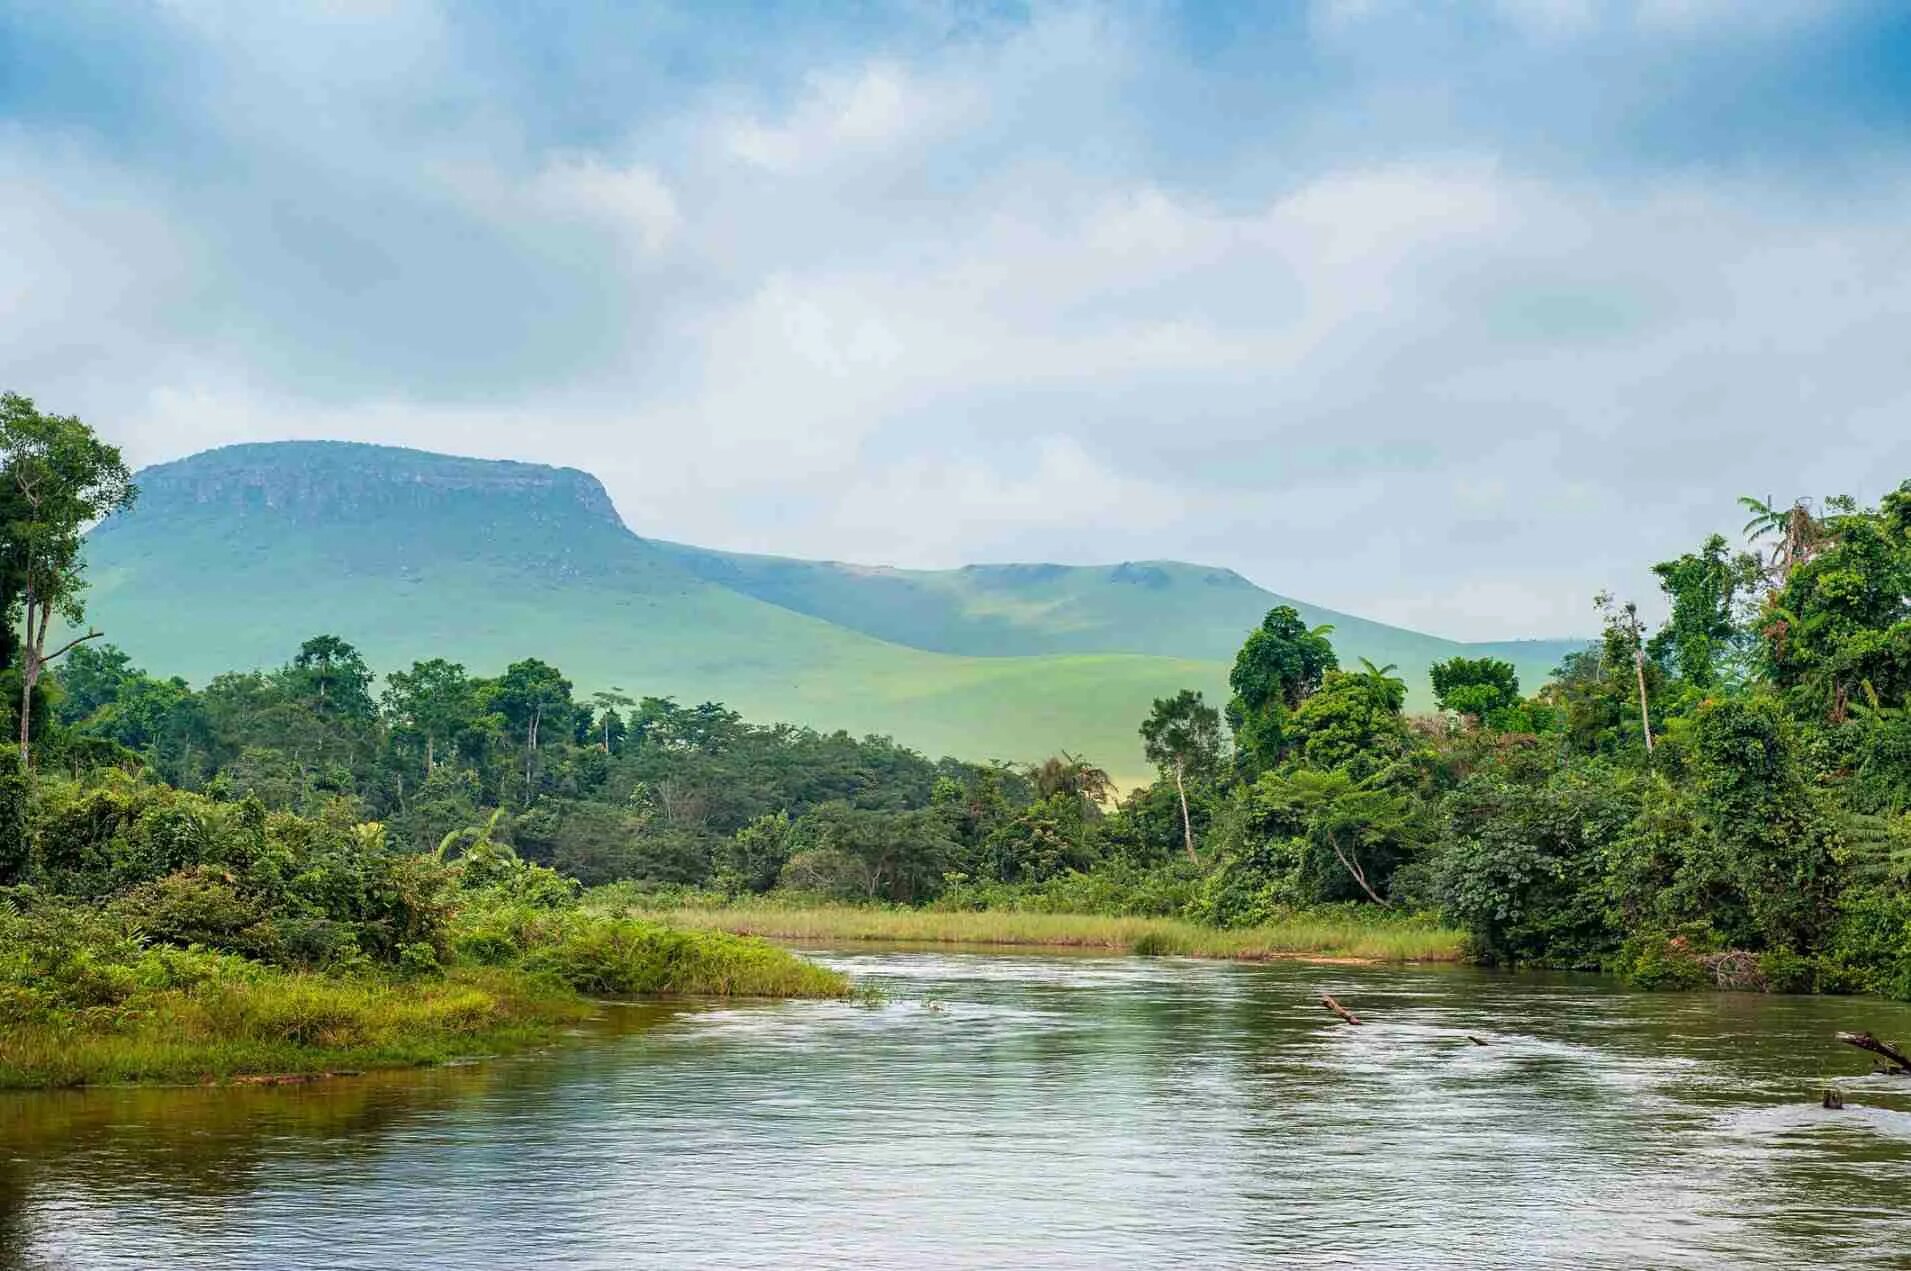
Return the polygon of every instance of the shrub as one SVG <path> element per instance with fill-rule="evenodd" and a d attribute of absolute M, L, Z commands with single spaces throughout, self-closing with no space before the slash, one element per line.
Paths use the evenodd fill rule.
<path fill-rule="evenodd" d="M 1613 970 L 1635 987 L 1650 990 L 1683 990 L 1705 987 L 1713 984 L 1713 974 L 1702 956 L 1710 950 L 1709 941 L 1682 934 L 1647 931 L 1633 936 L 1623 943 L 1612 966 Z"/>

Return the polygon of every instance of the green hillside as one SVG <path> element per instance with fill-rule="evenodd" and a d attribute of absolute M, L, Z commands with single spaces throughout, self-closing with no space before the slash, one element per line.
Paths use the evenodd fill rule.
<path fill-rule="evenodd" d="M 1405 672 L 1420 704 L 1427 705 L 1426 666 L 1457 654 L 1502 656 L 1518 666 L 1523 682 L 1536 686 L 1578 641 L 1521 641 L 1468 645 L 1348 615 L 1262 589 L 1231 570 L 1171 561 L 1126 562 L 1113 565 L 997 564 L 928 571 L 739 554 L 657 541 L 650 544 L 697 576 L 783 607 L 916 648 L 969 655 L 1014 656 L 1091 652 L 1150 654 L 1229 663 L 1249 630 L 1275 605 L 1293 605 L 1310 626 L 1332 625 L 1336 649 L 1347 662 L 1362 655 L 1381 665 L 1395 663 Z"/>
<path fill-rule="evenodd" d="M 751 716 L 888 734 L 932 753 L 1025 760 L 1064 749 L 1089 755 L 1126 778 L 1143 771 L 1134 729 L 1151 698 L 1188 685 L 1221 697 L 1231 651 L 1276 598 L 1227 571 L 1170 563 L 1108 567 L 992 566 L 934 573 L 737 556 L 644 540 L 626 530 L 597 480 L 574 470 L 339 443 L 278 443 L 226 448 L 144 471 L 139 508 L 96 529 L 91 537 L 89 618 L 147 668 L 200 682 L 223 670 L 281 664 L 306 636 L 328 630 L 354 642 L 381 670 L 444 654 L 486 673 L 527 655 L 555 662 L 584 690 L 617 685 L 634 692 L 726 701 Z M 1423 698 L 1426 663 L 1467 647 L 1306 607 L 1310 621 L 1334 621 L 1342 656 L 1397 662 Z M 1557 660 L 1556 645 L 1523 660 L 1523 677 Z"/>

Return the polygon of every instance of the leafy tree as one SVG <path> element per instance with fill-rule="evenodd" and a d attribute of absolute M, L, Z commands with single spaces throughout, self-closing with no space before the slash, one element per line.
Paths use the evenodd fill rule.
<path fill-rule="evenodd" d="M 598 712 L 602 751 L 607 755 L 612 754 L 614 745 L 626 735 L 627 728 L 618 710 L 621 706 L 626 712 L 636 705 L 635 699 L 628 696 L 621 689 L 615 688 L 592 694 L 592 700 Z"/>
<path fill-rule="evenodd" d="M 492 687 L 490 704 L 505 720 L 521 741 L 524 757 L 524 798 L 527 806 L 534 796 L 536 766 L 541 736 L 546 720 L 557 721 L 560 736 L 567 731 L 572 712 L 571 683 L 555 668 L 537 659 L 526 659 L 511 664 Z"/>
<path fill-rule="evenodd" d="M 1731 927 L 1715 903 L 1704 914 L 1726 929 L 1728 938 L 1764 947 L 1802 949 L 1815 944 L 1831 920 L 1836 887 L 1837 830 L 1801 767 L 1792 728 L 1775 700 L 1763 698 L 1709 702 L 1698 714 L 1693 772 L 1696 811 L 1707 832 L 1709 851 L 1686 868 L 1711 872 L 1741 900 L 1746 918 L 1742 926 Z"/>
<path fill-rule="evenodd" d="M 360 652 L 349 643 L 334 635 L 324 634 L 304 641 L 292 663 L 293 681 L 319 715 L 355 721 L 369 720 L 375 712 L 369 690 L 373 677 Z"/>
<path fill-rule="evenodd" d="M 1199 864 L 1186 790 L 1187 779 L 1208 780 L 1216 773 L 1221 755 L 1220 713 L 1206 704 L 1200 692 L 1184 689 L 1173 697 L 1155 699 L 1150 714 L 1140 727 L 1145 756 L 1167 776 L 1172 776 L 1180 803 L 1186 852 L 1190 863 Z"/>
<path fill-rule="evenodd" d="M 1331 625 L 1307 629 L 1296 609 L 1283 604 L 1269 611 L 1258 628 L 1249 634 L 1230 671 L 1232 698 L 1226 711 L 1239 753 L 1254 766 L 1264 768 L 1278 761 L 1284 744 L 1282 730 L 1286 715 L 1322 686 L 1325 674 L 1339 666 L 1329 639 Z"/>
<path fill-rule="evenodd" d="M 1673 662 L 1683 683 L 1701 691 L 1718 686 L 1741 640 L 1735 619 L 1738 597 L 1760 579 L 1757 559 L 1745 553 L 1733 558 L 1723 537 L 1715 534 L 1708 538 L 1697 553 L 1689 553 L 1652 567 L 1672 605 L 1665 627 L 1652 641 L 1649 649 L 1656 659 Z"/>
<path fill-rule="evenodd" d="M 1603 662 L 1609 673 L 1628 662 L 1632 667 L 1637 690 L 1635 699 L 1645 752 L 1650 756 L 1655 744 L 1650 711 L 1650 684 L 1641 623 L 1635 602 L 1616 603 L 1610 594 L 1602 592 L 1594 600 L 1605 622 Z"/>
<path fill-rule="evenodd" d="M 480 713 L 476 685 L 462 665 L 440 658 L 414 662 L 408 671 L 394 671 L 388 677 L 383 699 L 383 709 L 394 730 L 402 735 L 416 738 L 422 743 L 425 773 L 429 775 L 436 767 L 438 754 L 452 754 L 457 737 L 472 726 Z"/>
<path fill-rule="evenodd" d="M 1911 700 L 1911 481 L 1885 496 L 1876 511 L 1849 509 L 1840 501 L 1838 512 L 1827 520 L 1814 552 L 1791 567 L 1783 587 L 1772 596 L 1764 616 L 1765 663 L 1773 682 L 1790 695 L 1797 709 L 1818 711 L 1831 723 L 1843 723 L 1853 702 L 1873 698 L 1893 706 Z"/>
<path fill-rule="evenodd" d="M 766 892 L 772 888 L 794 852 L 796 837 L 788 812 L 780 811 L 757 818 L 734 834 L 716 853 L 714 882 L 722 889 L 732 892 Z"/>
<path fill-rule="evenodd" d="M 1605 859 L 1628 830 L 1639 806 L 1607 768 L 1578 766 L 1551 775 L 1538 786 L 1524 785 L 1492 770 L 1469 777 L 1444 801 L 1439 883 L 1447 916 L 1467 931 L 1477 953 L 1489 962 L 1596 967 L 1617 945 L 1621 930 L 1612 923 L 1605 887 Z M 1631 914 L 1630 922 L 1651 922 L 1655 915 Z"/>
<path fill-rule="evenodd" d="M 1406 686 L 1384 669 L 1369 667 L 1362 672 L 1329 671 L 1321 688 L 1292 713 L 1287 725 L 1289 765 L 1322 770 L 1340 770 L 1359 781 L 1381 773 L 1406 755 L 1410 736 L 1402 714 Z"/>
<path fill-rule="evenodd" d="M 948 866 L 961 850 L 944 815 L 934 808 L 899 813 L 857 809 L 843 803 L 826 803 L 803 817 L 802 833 L 813 846 L 792 856 L 783 873 L 786 882 L 866 899 L 913 903 L 931 898 L 939 889 Z"/>
<path fill-rule="evenodd" d="M 1457 656 L 1431 665 L 1430 678 L 1437 706 L 1483 723 L 1490 723 L 1495 716 L 1517 705 L 1520 699 L 1518 678 L 1514 667 L 1510 662 L 1490 657 L 1472 658 Z"/>
<path fill-rule="evenodd" d="M 61 722 L 71 724 L 79 722 L 101 708 L 118 700 L 123 689 L 143 677 L 123 650 L 112 644 L 81 645 L 72 649 L 58 672 L 58 678 L 64 693 L 58 712 Z"/>
<path fill-rule="evenodd" d="M 21 654 L 18 735 L 22 765 L 30 768 L 34 693 L 47 667 L 75 647 L 103 634 L 89 629 L 48 654 L 47 640 L 55 616 L 75 625 L 84 617 L 82 535 L 88 526 L 133 504 L 138 491 L 118 449 L 102 441 L 77 417 L 41 414 L 30 399 L 11 392 L 0 395 L 0 482 L 8 493 L 0 507 L 7 519 L 0 523 L 0 556 L 4 557 L 10 609 L 17 604 L 20 611 Z"/>

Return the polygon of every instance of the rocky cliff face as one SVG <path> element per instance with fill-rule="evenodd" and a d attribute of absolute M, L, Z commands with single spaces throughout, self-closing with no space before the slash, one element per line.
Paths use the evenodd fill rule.
<path fill-rule="evenodd" d="M 462 458 L 392 447 L 336 442 L 282 442 L 227 447 L 143 470 L 136 478 L 142 492 L 134 516 L 267 516 L 314 524 L 436 517 L 450 511 L 484 508 L 497 515 L 602 528 L 622 526 L 602 483 L 584 471 L 526 463 Z"/>

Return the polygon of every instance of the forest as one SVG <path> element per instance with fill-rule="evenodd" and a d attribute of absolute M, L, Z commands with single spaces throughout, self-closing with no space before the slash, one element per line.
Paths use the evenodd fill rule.
<path fill-rule="evenodd" d="M 887 739 L 746 720 L 716 701 L 691 705 L 614 686 L 584 691 L 535 655 L 495 669 L 435 660 L 375 669 L 340 635 L 316 633 L 271 670 L 232 670 L 199 687 L 140 666 L 84 624 L 83 527 L 136 495 L 118 456 L 84 427 L 7 399 L 4 693 L 18 745 L 0 756 L 0 867 L 13 993 L 32 978 L 20 924 L 104 922 L 137 947 L 237 956 L 291 969 L 436 968 L 492 947 L 488 920 L 453 915 L 536 897 L 606 920 L 602 897 L 645 908 L 837 904 L 1174 918 L 1216 929 L 1245 929 L 1320 912 L 1380 924 L 1416 920 L 1456 928 L 1481 963 L 1611 971 L 1640 986 L 1911 994 L 1911 481 L 1877 502 L 1741 500 L 1739 542 L 1719 534 L 1654 567 L 1667 618 L 1650 630 L 1635 602 L 1596 598 L 1603 634 L 1529 691 L 1504 661 L 1455 657 L 1432 668 L 1436 714 L 1407 715 L 1405 683 L 1387 666 L 1339 664 L 1330 637 L 1281 606 L 1242 638 L 1225 703 L 1188 691 L 1156 701 L 1136 730 L 1158 779 L 1124 792 L 1088 757 L 1060 753 L 1035 764 L 929 758 Z M 488 901 L 452 904 L 460 886 Z"/>

